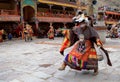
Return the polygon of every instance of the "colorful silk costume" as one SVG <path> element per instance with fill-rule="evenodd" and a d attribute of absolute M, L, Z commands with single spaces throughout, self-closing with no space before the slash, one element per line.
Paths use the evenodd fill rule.
<path fill-rule="evenodd" d="M 97 46 L 101 46 L 102 48 L 102 42 L 101 42 L 97 33 L 94 29 L 94 28 L 87 26 L 84 28 L 84 31 L 82 27 L 78 27 L 73 30 L 73 34 L 75 35 L 73 35 L 72 36 L 70 32 L 71 29 L 65 31 L 65 38 L 64 40 L 61 48 L 60 51 L 64 51 L 67 48 L 71 46 L 74 44 L 75 43 L 75 44 L 73 48 L 66 56 L 64 60 L 64 63 L 74 69 L 80 70 L 85 69 L 89 70 L 92 69 L 98 69 L 98 60 L 96 51 L 93 44 L 94 42 Z M 82 41 L 78 41 L 80 40 L 76 39 L 79 34 L 83 34 L 84 36 L 84 40 Z M 107 62 L 110 62 L 109 64 L 111 67 L 111 63 L 110 61 Z M 73 40 L 72 37 L 74 36 L 75 37 Z M 72 44 L 72 45 L 71 44 L 71 42 L 73 42 L 75 42 L 73 43 Z M 70 40 L 70 37 L 71 35 L 71 38 Z M 108 56 L 108 61 L 109 59 L 109 58 Z M 74 41 L 71 41 L 71 40 L 72 40 Z"/>
<path fill-rule="evenodd" d="M 47 34 L 48 34 L 48 38 L 50 39 L 54 39 L 54 30 L 52 26 L 50 26 L 50 28 Z"/>
<path fill-rule="evenodd" d="M 75 69 L 79 70 L 84 69 L 97 69 L 98 67 L 98 62 L 96 61 L 98 61 L 95 49 L 93 48 L 92 43 L 88 40 L 84 41 L 86 42 L 77 41 L 74 46 L 72 50 L 69 52 L 65 58 L 64 62 L 72 68 Z M 98 42 L 98 44 L 102 44 L 100 43 Z M 84 44 L 82 45 L 79 44 Z M 83 46 L 85 47 L 82 47 Z"/>

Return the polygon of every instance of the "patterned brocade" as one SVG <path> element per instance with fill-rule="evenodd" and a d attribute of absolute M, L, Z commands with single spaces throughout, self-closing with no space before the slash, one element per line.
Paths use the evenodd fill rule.
<path fill-rule="evenodd" d="M 81 70 L 82 69 L 93 69 L 97 67 L 98 65 L 97 64 L 98 60 L 97 62 L 97 57 L 95 49 L 91 47 L 91 45 L 90 41 L 86 41 L 85 44 L 86 42 L 86 50 L 84 51 L 86 51 L 83 55 L 82 53 L 78 51 L 78 46 L 79 42 L 77 43 L 76 44 L 73 48 L 71 52 L 68 54 L 67 55 L 64 61 L 64 62 L 72 68 Z"/>
<path fill-rule="evenodd" d="M 88 58 L 98 59 L 97 58 L 96 52 L 94 48 L 91 48 L 90 51 L 89 57 Z"/>

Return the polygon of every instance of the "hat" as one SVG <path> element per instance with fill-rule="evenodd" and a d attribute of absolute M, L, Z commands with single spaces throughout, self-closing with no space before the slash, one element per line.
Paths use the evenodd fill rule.
<path fill-rule="evenodd" d="M 32 26 L 28 24 L 26 24 L 26 29 L 31 29 Z"/>
<path fill-rule="evenodd" d="M 83 11 L 79 10 L 77 10 L 76 15 L 80 15 L 83 14 Z"/>
<path fill-rule="evenodd" d="M 73 22 L 80 22 L 78 23 L 85 21 L 87 24 L 89 22 L 87 16 L 86 18 L 84 14 L 82 14 L 74 17 L 73 18 Z"/>
<path fill-rule="evenodd" d="M 31 25 L 27 24 L 26 23 L 26 27 L 33 27 Z"/>

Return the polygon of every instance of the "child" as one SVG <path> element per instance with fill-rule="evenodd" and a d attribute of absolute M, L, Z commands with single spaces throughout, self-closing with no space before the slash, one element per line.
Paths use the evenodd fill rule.
<path fill-rule="evenodd" d="M 13 37 L 11 33 L 9 33 L 8 36 L 8 40 L 12 40 Z"/>

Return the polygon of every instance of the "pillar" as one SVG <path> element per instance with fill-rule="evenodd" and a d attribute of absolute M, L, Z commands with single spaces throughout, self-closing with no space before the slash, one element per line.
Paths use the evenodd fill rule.
<path fill-rule="evenodd" d="M 16 15 L 18 15 L 18 5 L 19 1 L 17 0 L 15 0 L 15 4 L 12 5 L 16 5 L 14 7 L 15 12 L 13 13 Z"/>
<path fill-rule="evenodd" d="M 20 4 L 21 6 L 21 22 L 24 28 L 24 23 L 23 12 L 23 7 L 22 6 L 23 0 L 21 0 Z"/>
<path fill-rule="evenodd" d="M 62 23 L 64 24 L 64 28 L 68 28 L 66 26 L 66 23 Z"/>
<path fill-rule="evenodd" d="M 35 21 L 36 33 L 35 32 L 36 36 L 39 36 L 39 30 L 40 32 L 39 24 L 39 20 L 37 18 L 38 14 L 37 16 L 37 0 L 33 0 L 35 5 L 34 4 L 35 10 Z"/>
<path fill-rule="evenodd" d="M 88 0 L 87 10 L 87 14 L 88 16 L 92 16 L 93 14 L 93 8 L 94 10 L 92 2 L 94 0 Z"/>
<path fill-rule="evenodd" d="M 23 11 L 23 5 L 22 7 L 23 0 L 20 1 L 21 9 L 21 17 L 22 29 L 24 29 L 24 24 Z M 22 39 L 24 39 L 24 32 L 22 32 Z"/>
<path fill-rule="evenodd" d="M 35 6 L 35 19 L 36 29 L 38 29 L 39 28 L 38 24 L 39 22 L 37 18 L 37 0 L 34 0 Z"/>
<path fill-rule="evenodd" d="M 80 4 L 81 0 L 77 0 L 76 2 L 77 6 L 77 10 L 81 10 Z"/>
<path fill-rule="evenodd" d="M 52 26 L 52 24 L 54 23 L 50 22 L 50 26 Z"/>
<path fill-rule="evenodd" d="M 67 8 L 63 6 L 63 14 L 65 14 L 66 13 L 65 8 Z"/>
<path fill-rule="evenodd" d="M 51 13 L 52 10 L 52 6 L 54 5 L 49 5 L 50 11 Z"/>

